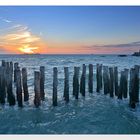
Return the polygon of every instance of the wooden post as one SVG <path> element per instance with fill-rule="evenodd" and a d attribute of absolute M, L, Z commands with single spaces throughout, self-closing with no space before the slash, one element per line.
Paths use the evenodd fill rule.
<path fill-rule="evenodd" d="M 129 96 L 130 96 L 129 100 L 129 104 L 131 108 L 135 108 L 136 106 L 136 100 L 135 87 L 135 79 L 136 81 L 135 77 L 136 73 L 135 75 L 136 71 L 134 68 L 131 68 L 130 71 L 130 77 L 129 90 Z"/>
<path fill-rule="evenodd" d="M 136 102 L 139 102 L 139 72 L 140 66 L 138 65 L 136 65 L 134 66 L 135 70 L 135 75 L 136 73 L 135 77 L 136 75 L 135 79 L 136 77 L 135 82 L 136 86 L 135 87 L 136 98 Z"/>
<path fill-rule="evenodd" d="M 124 77 L 124 71 L 121 71 L 120 82 L 118 92 L 118 99 L 121 99 L 122 100 L 123 95 L 123 91 Z"/>
<path fill-rule="evenodd" d="M 89 77 L 88 81 L 89 93 L 93 93 L 93 65 L 91 64 L 89 64 Z"/>
<path fill-rule="evenodd" d="M 109 68 L 110 80 L 110 97 L 114 97 L 114 73 L 113 75 L 114 71 L 113 73 L 113 68 L 111 67 Z"/>
<path fill-rule="evenodd" d="M 69 72 L 68 67 L 64 67 L 64 73 L 65 77 L 64 86 L 64 98 L 66 102 L 69 102 Z"/>
<path fill-rule="evenodd" d="M 6 63 L 5 60 L 2 60 L 2 62 L 1 66 L 5 67 Z"/>
<path fill-rule="evenodd" d="M 123 97 L 126 98 L 127 98 L 128 90 L 128 69 L 124 69 L 124 73 L 123 76 L 124 74 L 123 87 Z"/>
<path fill-rule="evenodd" d="M 18 105 L 19 107 L 23 107 L 22 93 L 22 89 L 21 78 L 21 72 L 19 67 L 16 71 L 16 90 Z"/>
<path fill-rule="evenodd" d="M 45 93 L 44 89 L 45 79 L 45 67 L 44 66 L 40 66 L 40 77 L 41 75 L 40 80 L 40 88 L 41 96 L 41 100 L 45 100 Z"/>
<path fill-rule="evenodd" d="M 119 90 L 118 81 L 118 68 L 116 67 L 114 67 L 114 84 L 115 92 L 115 96 L 118 96 L 118 88 Z"/>
<path fill-rule="evenodd" d="M 104 89 L 104 93 L 105 95 L 109 93 L 109 70 L 108 66 L 103 66 L 103 77 Z"/>
<path fill-rule="evenodd" d="M 5 76 L 6 88 L 7 91 L 7 84 L 8 80 L 7 82 L 8 79 L 7 78 L 9 74 L 10 64 L 11 63 L 7 62 L 5 64 Z"/>
<path fill-rule="evenodd" d="M 80 93 L 83 94 L 81 95 L 85 97 L 86 85 L 86 66 L 87 65 L 83 64 L 82 73 L 80 83 Z"/>
<path fill-rule="evenodd" d="M 57 106 L 57 93 L 58 79 L 58 72 L 57 67 L 54 67 L 53 70 L 53 106 Z"/>
<path fill-rule="evenodd" d="M 75 85 L 75 79 L 76 75 L 75 77 L 76 73 L 76 67 L 74 67 L 74 71 L 73 80 L 73 96 L 75 96 L 75 88 L 76 90 Z"/>
<path fill-rule="evenodd" d="M 96 77 L 97 85 L 96 92 L 98 92 L 99 93 L 102 88 L 102 64 L 96 64 Z"/>
<path fill-rule="evenodd" d="M 96 64 L 96 83 L 97 85 L 96 92 L 99 92 L 100 91 L 99 87 L 100 89 L 99 84 L 99 64 Z"/>
<path fill-rule="evenodd" d="M 8 72 L 6 76 L 7 80 L 7 99 L 9 103 L 10 106 L 15 105 L 16 102 L 14 93 L 13 92 L 13 72 L 12 65 L 13 67 L 12 62 L 10 62 L 10 66 L 8 70 Z"/>
<path fill-rule="evenodd" d="M 14 81 L 16 84 L 16 76 L 17 78 L 16 73 L 18 72 L 16 72 L 18 68 L 19 67 L 17 62 L 15 63 L 14 64 Z"/>
<path fill-rule="evenodd" d="M 5 104 L 5 93 L 6 95 L 5 90 L 5 85 L 6 87 L 5 82 L 5 67 L 1 66 L 0 67 L 0 102 L 1 104 Z"/>
<path fill-rule="evenodd" d="M 103 89 L 102 88 L 102 76 L 103 78 L 102 73 L 102 64 L 100 64 L 99 67 L 99 90 Z"/>
<path fill-rule="evenodd" d="M 40 72 L 36 71 L 34 73 L 34 93 L 35 91 L 34 104 L 37 109 L 41 104 L 41 100 L 40 87 Z"/>
<path fill-rule="evenodd" d="M 27 82 L 27 72 L 26 68 L 22 68 L 22 81 L 23 85 L 22 83 L 23 87 L 24 97 L 24 101 L 28 101 L 29 99 L 28 87 Z"/>
<path fill-rule="evenodd" d="M 73 84 L 73 95 L 75 95 L 75 99 L 78 99 L 79 95 L 79 73 L 80 67 L 74 67 L 74 71 Z"/>
<path fill-rule="evenodd" d="M 13 77 L 13 62 L 10 62 L 10 72 L 12 73 L 12 77 Z M 12 79 L 13 79 L 14 78 L 12 78 Z"/>

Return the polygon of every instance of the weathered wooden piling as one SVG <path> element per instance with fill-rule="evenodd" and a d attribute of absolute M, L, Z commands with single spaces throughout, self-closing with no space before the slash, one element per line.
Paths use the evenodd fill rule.
<path fill-rule="evenodd" d="M 40 66 L 40 88 L 41 96 L 41 100 L 45 100 L 45 93 L 44 89 L 45 79 L 45 67 L 44 66 Z"/>
<path fill-rule="evenodd" d="M 136 86 L 135 82 L 136 78 L 136 70 L 133 68 L 131 68 L 130 71 L 130 76 L 129 89 L 129 104 L 131 108 L 135 108 L 136 106 L 136 95 L 135 90 Z"/>
<path fill-rule="evenodd" d="M 64 77 L 65 75 L 64 84 L 64 100 L 67 102 L 69 102 L 69 71 L 68 67 L 64 67 Z"/>
<path fill-rule="evenodd" d="M 57 67 L 54 67 L 53 70 L 53 99 L 52 97 L 53 101 L 53 106 L 57 106 L 57 93 L 58 79 L 58 72 Z"/>
<path fill-rule="evenodd" d="M 19 107 L 23 107 L 23 102 L 22 93 L 22 89 L 21 76 L 21 71 L 19 67 L 16 71 L 16 90 L 18 105 Z"/>
<path fill-rule="evenodd" d="M 13 62 L 11 60 L 10 65 L 10 71 L 12 74 L 13 77 Z"/>
<path fill-rule="evenodd" d="M 93 93 L 93 65 L 91 64 L 89 64 L 89 72 L 88 85 L 89 93 Z"/>
<path fill-rule="evenodd" d="M 17 73 L 17 70 L 19 66 L 17 65 L 20 65 L 16 62 L 15 64 L 14 62 L 14 81 L 16 84 L 16 79 L 17 75 L 16 77 Z"/>
<path fill-rule="evenodd" d="M 73 82 L 73 94 L 75 97 L 75 99 L 78 99 L 79 95 L 79 75 L 80 67 L 74 67 L 74 71 Z"/>
<path fill-rule="evenodd" d="M 115 96 L 118 96 L 118 88 L 119 90 L 118 81 L 118 68 L 116 67 L 114 67 L 114 84 L 115 92 Z"/>
<path fill-rule="evenodd" d="M 27 72 L 26 68 L 22 68 L 22 81 L 23 89 L 24 97 L 24 101 L 28 101 L 29 99 L 29 95 L 27 81 Z"/>
<path fill-rule="evenodd" d="M 5 60 L 2 60 L 2 62 L 1 66 L 5 67 L 5 62 L 6 64 Z"/>
<path fill-rule="evenodd" d="M 114 76 L 113 72 L 114 74 L 113 69 L 111 66 L 109 69 L 110 80 L 109 83 L 110 91 L 109 89 L 110 97 L 114 97 Z"/>
<path fill-rule="evenodd" d="M 124 72 L 123 77 L 123 86 L 122 84 L 123 88 L 123 97 L 126 98 L 127 98 L 128 94 L 128 69 L 124 69 L 123 74 Z"/>
<path fill-rule="evenodd" d="M 109 70 L 108 66 L 103 66 L 103 77 L 104 89 L 104 93 L 105 95 L 109 93 Z"/>
<path fill-rule="evenodd" d="M 99 82 L 100 80 L 99 84 L 99 88 L 101 91 L 102 87 L 102 81 L 103 77 L 102 72 L 102 64 L 100 64 L 99 71 Z"/>
<path fill-rule="evenodd" d="M 7 99 L 9 103 L 10 106 L 15 105 L 16 102 L 14 93 L 13 92 L 13 64 L 14 63 L 10 62 L 9 68 L 7 72 L 6 78 L 7 80 L 6 79 L 7 83 Z"/>
<path fill-rule="evenodd" d="M 124 77 L 124 71 L 121 71 L 120 79 L 118 93 L 118 99 L 121 99 L 122 100 L 123 95 L 123 91 Z"/>
<path fill-rule="evenodd" d="M 96 92 L 98 92 L 99 93 L 102 88 L 102 64 L 97 64 L 96 67 L 96 77 L 97 85 Z"/>
<path fill-rule="evenodd" d="M 40 72 L 36 71 L 34 73 L 34 93 L 35 91 L 34 104 L 37 109 L 41 104 L 41 100 L 40 87 Z"/>
<path fill-rule="evenodd" d="M 99 64 L 96 64 L 96 84 L 97 88 L 96 86 L 96 92 L 99 92 Z"/>
<path fill-rule="evenodd" d="M 81 96 L 85 96 L 86 88 L 86 66 L 87 65 L 83 64 L 82 71 L 82 73 L 80 81 L 80 93 L 83 95 Z"/>
<path fill-rule="evenodd" d="M 5 68 L 2 66 L 0 66 L 0 102 L 1 104 L 5 104 L 5 93 L 6 95 L 5 90 L 5 85 L 6 87 L 5 82 L 5 75 L 4 77 L 5 72 Z"/>
<path fill-rule="evenodd" d="M 136 98 L 136 102 L 139 102 L 139 72 L 140 66 L 138 65 L 136 65 L 134 66 L 135 70 L 135 85 L 136 83 L 135 88 Z"/>

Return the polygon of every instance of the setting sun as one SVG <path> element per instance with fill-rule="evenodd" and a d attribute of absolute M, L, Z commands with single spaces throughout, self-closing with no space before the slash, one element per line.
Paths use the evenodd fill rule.
<path fill-rule="evenodd" d="M 32 54 L 36 52 L 34 51 L 38 49 L 38 47 L 31 47 L 28 45 L 26 45 L 18 49 L 23 53 L 30 54 Z"/>

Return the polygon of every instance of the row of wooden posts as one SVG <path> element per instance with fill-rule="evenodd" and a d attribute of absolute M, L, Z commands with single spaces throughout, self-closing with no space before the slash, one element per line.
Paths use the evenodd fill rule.
<path fill-rule="evenodd" d="M 122 100 L 124 98 L 128 98 L 128 94 L 129 96 L 129 104 L 131 108 L 135 108 L 137 103 L 139 102 L 139 66 L 135 64 L 134 68 L 128 69 L 121 70 L 120 77 L 119 79 L 118 68 L 116 67 L 112 67 L 104 66 L 101 64 L 97 64 L 96 67 L 96 92 L 101 94 L 101 90 L 103 90 L 105 95 L 109 94 L 112 99 L 115 95 L 118 99 Z M 17 100 L 19 107 L 23 107 L 23 99 L 25 102 L 29 100 L 29 94 L 27 80 L 27 69 L 25 68 L 20 69 L 19 65 L 18 63 L 8 62 L 2 60 L 2 63 L 0 67 L 0 103 L 5 105 L 6 99 L 10 106 L 15 105 Z M 88 78 L 88 93 L 93 93 L 93 88 L 94 84 L 93 77 L 93 64 L 89 64 L 88 69 L 89 70 L 87 79 L 86 76 L 86 71 L 87 67 L 84 63 L 82 67 L 82 73 L 80 77 L 80 67 L 74 67 L 73 84 L 73 95 L 77 100 L 79 97 L 79 92 L 84 98 L 86 94 L 86 82 Z M 34 74 L 34 90 L 35 94 L 34 99 L 34 103 L 35 107 L 39 107 L 41 105 L 41 101 L 45 100 L 44 83 L 45 85 L 45 68 L 44 66 L 40 66 L 40 71 L 35 71 Z M 57 67 L 53 67 L 53 89 L 52 100 L 53 106 L 57 106 L 57 99 L 58 77 L 58 72 Z M 64 92 L 63 97 L 67 104 L 69 101 L 69 69 L 68 67 L 64 67 Z M 14 93 L 13 92 L 13 81 L 16 86 L 16 98 Z M 130 72 L 130 77 L 129 75 Z"/>

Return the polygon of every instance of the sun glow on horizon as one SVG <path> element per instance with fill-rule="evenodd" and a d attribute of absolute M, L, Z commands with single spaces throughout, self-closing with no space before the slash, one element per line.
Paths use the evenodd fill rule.
<path fill-rule="evenodd" d="M 35 52 L 36 51 L 37 51 L 39 47 L 30 47 L 30 45 L 25 45 L 22 47 L 18 48 L 20 52 L 27 54 L 34 54 Z"/>

